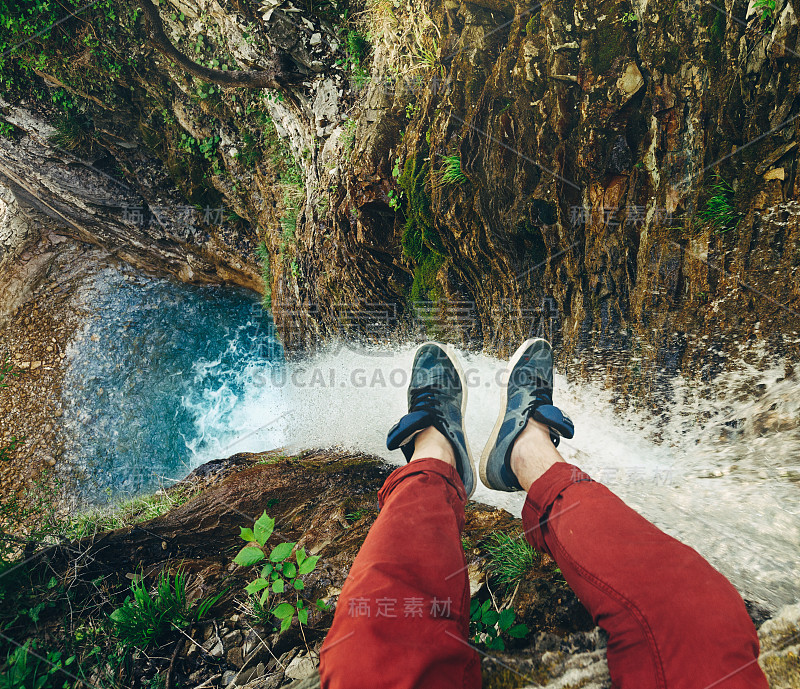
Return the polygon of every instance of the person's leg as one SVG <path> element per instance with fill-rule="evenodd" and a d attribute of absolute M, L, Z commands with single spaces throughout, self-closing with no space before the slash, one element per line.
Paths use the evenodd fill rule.
<path fill-rule="evenodd" d="M 379 493 L 380 512 L 354 562 L 338 600 L 334 622 L 321 650 L 320 673 L 323 689 L 391 687 L 395 689 L 454 688 L 479 689 L 481 682 L 479 657 L 467 643 L 469 620 L 469 588 L 460 536 L 464 523 L 465 489 L 456 469 L 452 447 L 443 435 L 431 427 L 415 436 L 413 456 L 408 464 L 392 472 Z"/>
<path fill-rule="evenodd" d="M 609 635 L 607 658 L 613 686 L 618 689 L 767 689 L 768 685 L 758 663 L 758 637 L 740 596 L 733 586 L 695 551 L 659 530 L 608 490 L 572 465 L 565 462 L 551 441 L 548 427 L 531 420 L 512 448 L 511 467 L 527 495 L 522 513 L 526 539 L 535 547 L 553 555 L 566 580 L 595 620 Z"/>

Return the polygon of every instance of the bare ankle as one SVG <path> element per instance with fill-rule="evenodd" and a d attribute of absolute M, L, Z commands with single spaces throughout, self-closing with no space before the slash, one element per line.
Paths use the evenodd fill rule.
<path fill-rule="evenodd" d="M 525 428 L 513 444 L 510 461 L 511 468 L 523 489 L 527 492 L 532 484 L 548 470 L 555 463 L 565 461 L 551 441 L 549 428 L 545 425 L 536 421 L 529 419 Z"/>
<path fill-rule="evenodd" d="M 452 446 L 445 436 L 435 428 L 431 426 L 417 434 L 414 438 L 414 452 L 410 461 L 426 458 L 433 458 L 438 459 L 447 463 L 454 467 L 456 466 L 456 461 Z"/>

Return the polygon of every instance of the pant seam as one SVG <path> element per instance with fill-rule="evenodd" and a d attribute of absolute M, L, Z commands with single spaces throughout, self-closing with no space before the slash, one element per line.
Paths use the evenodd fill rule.
<path fill-rule="evenodd" d="M 600 590 L 613 597 L 625 608 L 634 615 L 634 618 L 644 630 L 644 634 L 655 660 L 656 674 L 656 683 L 658 687 L 666 688 L 666 682 L 662 660 L 652 631 L 644 615 L 636 604 L 609 584 L 590 572 L 569 555 L 554 532 L 549 530 L 559 551 L 568 562 L 579 571 L 585 580 Z"/>

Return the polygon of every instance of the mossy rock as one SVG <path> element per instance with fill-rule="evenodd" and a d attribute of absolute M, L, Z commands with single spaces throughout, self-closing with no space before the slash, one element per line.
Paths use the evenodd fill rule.
<path fill-rule="evenodd" d="M 627 31 L 620 24 L 614 24 L 610 17 L 616 16 L 615 6 L 607 4 L 598 9 L 598 14 L 607 14 L 608 18 L 605 22 L 599 25 L 592 35 L 590 41 L 590 47 L 587 57 L 587 62 L 592 71 L 596 75 L 604 74 L 611 69 L 616 58 L 626 54 L 627 50 L 628 36 Z"/>
<path fill-rule="evenodd" d="M 425 255 L 424 244 L 432 242 L 435 235 L 431 206 L 431 199 L 427 186 L 430 181 L 430 162 L 424 159 L 424 153 L 418 152 L 405 160 L 402 172 L 398 179 L 399 184 L 403 190 L 407 199 L 406 210 L 406 227 L 403 237 L 403 247 L 405 255 L 415 261 L 420 261 Z"/>
<path fill-rule="evenodd" d="M 446 261 L 445 257 L 437 252 L 431 251 L 416 267 L 414 271 L 410 295 L 411 301 L 415 302 L 429 300 L 436 302 L 442 297 L 436 283 L 436 278 L 439 271 Z"/>

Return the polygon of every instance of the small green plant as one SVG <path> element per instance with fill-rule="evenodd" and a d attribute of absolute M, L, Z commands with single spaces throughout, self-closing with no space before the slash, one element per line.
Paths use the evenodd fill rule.
<path fill-rule="evenodd" d="M 370 79 L 370 72 L 366 67 L 358 66 L 352 71 L 353 79 L 353 85 L 356 90 L 361 90 L 367 85 Z"/>
<path fill-rule="evenodd" d="M 271 281 L 270 254 L 267 246 L 265 242 L 261 242 L 258 246 L 256 250 L 257 255 L 261 264 L 261 275 L 264 286 L 264 293 L 262 299 L 262 307 L 268 311 L 271 307 Z"/>
<path fill-rule="evenodd" d="M 50 141 L 57 146 L 70 151 L 87 152 L 91 152 L 93 145 L 93 139 L 88 130 L 89 126 L 88 118 L 70 113 L 61 116 L 55 123 L 56 133 L 50 137 Z"/>
<path fill-rule="evenodd" d="M 298 212 L 296 208 L 289 208 L 285 215 L 280 218 L 280 224 L 283 232 L 283 236 L 286 241 L 290 241 L 294 239 L 297 226 L 297 220 Z"/>
<path fill-rule="evenodd" d="M 281 185 L 283 188 L 283 205 L 285 209 L 285 213 L 279 220 L 282 230 L 284 241 L 289 242 L 293 241 L 297 227 L 297 223 L 301 201 L 303 201 L 305 192 L 303 187 L 295 177 L 287 174 L 283 176 Z M 291 168 L 289 172 L 295 172 Z"/>
<path fill-rule="evenodd" d="M 488 560 L 488 569 L 499 582 L 503 584 L 514 583 L 522 578 L 527 572 L 539 559 L 539 554 L 522 537 L 512 537 L 500 531 L 489 534 L 488 542 L 485 547 Z"/>
<path fill-rule="evenodd" d="M 216 158 L 217 152 L 217 147 L 221 140 L 219 136 L 213 135 L 200 141 L 198 145 L 199 150 L 205 159 L 211 162 Z"/>
<path fill-rule="evenodd" d="M 177 145 L 179 150 L 181 150 L 192 155 L 201 155 L 209 162 L 214 163 L 217 156 L 217 147 L 222 139 L 217 135 L 213 135 L 206 138 L 198 140 L 182 132 L 181 138 Z"/>
<path fill-rule="evenodd" d="M 390 190 L 387 195 L 389 204 L 392 209 L 396 211 L 400 209 L 404 196 L 404 192 L 401 188 L 399 192 L 395 190 Z M 398 181 L 402 173 L 400 166 L 400 158 L 397 158 L 393 166 L 392 173 L 394 179 Z"/>
<path fill-rule="evenodd" d="M 366 510 L 362 509 L 357 509 L 352 512 L 345 514 L 345 520 L 350 523 L 354 523 L 358 521 L 365 513 L 366 515 Z"/>
<path fill-rule="evenodd" d="M 704 209 L 699 212 L 700 219 L 709 224 L 719 233 L 724 233 L 737 227 L 741 219 L 741 213 L 735 210 L 732 203 L 734 191 L 730 185 L 721 177 L 717 174 L 714 181 L 710 186 L 711 195 L 705 203 Z"/>
<path fill-rule="evenodd" d="M 636 13 L 632 12 L 626 12 L 621 16 L 620 20 L 623 25 L 627 25 L 631 23 L 635 23 L 640 21 L 639 17 Z"/>
<path fill-rule="evenodd" d="M 474 644 L 481 644 L 491 650 L 505 650 L 505 643 L 501 637 L 502 633 L 512 638 L 524 638 L 529 632 L 529 628 L 524 624 L 514 624 L 516 617 L 516 613 L 508 608 L 498 612 L 492 607 L 492 601 L 488 598 L 482 605 L 478 599 L 472 601 L 470 608 L 470 635 Z"/>
<path fill-rule="evenodd" d="M 111 613 L 110 617 L 120 642 L 127 647 L 136 647 L 141 649 L 160 640 L 174 628 L 181 629 L 196 621 L 200 621 L 225 592 L 197 601 L 195 605 L 189 605 L 186 600 L 186 583 L 187 577 L 183 569 L 179 569 L 173 579 L 163 570 L 159 573 L 154 592 L 150 592 L 146 586 L 142 575 L 136 576 L 131 585 L 131 595 L 126 599 L 122 606 Z"/>
<path fill-rule="evenodd" d="M 344 150 L 348 152 L 352 151 L 354 147 L 357 127 L 357 119 L 349 118 L 344 122 L 343 131 L 341 139 Z"/>
<path fill-rule="evenodd" d="M 242 135 L 242 145 L 237 154 L 237 158 L 247 167 L 252 168 L 262 159 L 263 153 L 260 147 L 260 142 L 257 135 L 246 130 Z"/>
<path fill-rule="evenodd" d="M 70 666 L 75 660 L 75 655 L 63 660 L 63 651 L 54 650 L 46 651 L 40 648 L 36 639 L 29 639 L 23 645 L 18 647 L 8 655 L 3 673 L 0 673 L 0 689 L 43 689 L 60 685 L 55 681 L 60 670 L 64 667 Z M 69 682 L 64 682 L 63 686 L 69 686 Z"/>
<path fill-rule="evenodd" d="M 456 154 L 443 157 L 443 163 L 438 172 L 437 178 L 434 182 L 435 186 L 440 187 L 448 185 L 456 185 L 461 184 L 467 181 L 467 177 L 463 172 L 461 166 L 461 156 Z"/>
<path fill-rule="evenodd" d="M 392 209 L 396 211 L 400 209 L 402 202 L 403 193 L 402 190 L 399 193 L 395 190 L 390 190 L 387 195 L 389 205 Z"/>
<path fill-rule="evenodd" d="M 408 120 L 412 119 L 419 114 L 420 110 L 420 106 L 416 103 L 408 103 L 405 109 L 405 115 Z"/>
<path fill-rule="evenodd" d="M 422 35 L 416 37 L 416 44 L 412 51 L 412 60 L 416 69 L 423 71 L 431 72 L 438 71 L 441 78 L 445 78 L 445 66 L 438 61 L 439 43 L 437 37 L 432 36 L 427 39 L 431 47 L 424 46 Z"/>
<path fill-rule="evenodd" d="M 336 60 L 335 64 L 352 73 L 354 85 L 356 89 L 362 89 L 369 79 L 370 73 L 365 64 L 370 48 L 370 44 L 366 37 L 357 31 L 345 29 L 342 33 L 346 56 Z"/>
<path fill-rule="evenodd" d="M 294 599 L 290 602 L 281 602 L 270 610 L 271 614 L 280 621 L 280 632 L 287 630 L 296 615 L 301 625 L 307 624 L 310 608 L 299 593 L 304 590 L 305 584 L 300 577 L 314 571 L 320 556 L 308 556 L 304 548 L 295 549 L 296 542 L 284 542 L 276 545 L 266 554 L 266 543 L 273 534 L 275 521 L 264 512 L 255 522 L 253 528 L 241 528 L 240 537 L 248 543 L 233 559 L 236 564 L 244 567 L 255 565 L 267 559 L 267 563 L 263 565 L 257 578 L 245 587 L 246 593 L 255 599 L 253 609 L 257 606 L 262 610 L 268 610 L 271 597 L 283 594 Z M 314 604 L 319 610 L 327 610 L 328 606 L 319 598 Z M 291 561 L 294 550 L 294 562 Z"/>
<path fill-rule="evenodd" d="M 16 127 L 8 122 L 0 121 L 0 136 L 7 138 L 13 138 L 16 131 Z"/>
<path fill-rule="evenodd" d="M 761 12 L 760 20 L 765 23 L 772 21 L 775 9 L 776 9 L 776 0 L 755 0 L 753 7 L 756 13 Z"/>
<path fill-rule="evenodd" d="M 370 49 L 369 40 L 356 30 L 347 30 L 344 35 L 346 50 L 349 56 L 359 64 L 363 62 L 367 55 Z"/>

